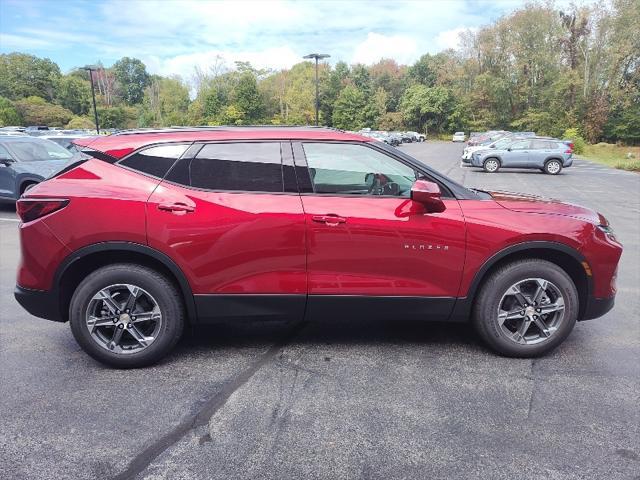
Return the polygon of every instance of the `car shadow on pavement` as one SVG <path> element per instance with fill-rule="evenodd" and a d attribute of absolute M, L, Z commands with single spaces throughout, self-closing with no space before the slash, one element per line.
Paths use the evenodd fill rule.
<path fill-rule="evenodd" d="M 296 322 L 260 322 L 222 323 L 214 325 L 193 327 L 186 330 L 178 346 L 178 350 L 185 350 L 224 347 L 239 347 L 263 343 L 272 343 L 289 334 L 292 329 L 299 328 L 299 332 L 292 338 L 290 343 L 299 345 L 324 344 L 362 345 L 407 344 L 472 346 L 477 349 L 478 342 L 470 324 L 462 323 L 449 323 L 394 319 L 385 320 L 332 318 L 320 321 L 306 321 L 301 325 Z"/>

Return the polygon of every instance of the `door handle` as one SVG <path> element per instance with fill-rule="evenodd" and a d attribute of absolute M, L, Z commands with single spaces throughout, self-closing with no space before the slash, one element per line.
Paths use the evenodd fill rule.
<path fill-rule="evenodd" d="M 346 218 L 333 214 L 326 215 L 320 215 L 312 216 L 312 220 L 315 222 L 324 223 L 328 225 L 335 226 L 342 223 L 346 223 Z"/>
<path fill-rule="evenodd" d="M 167 204 L 159 204 L 158 209 L 162 211 L 166 211 L 179 214 L 180 213 L 190 213 L 194 211 L 196 207 L 178 202 L 175 203 Z"/>

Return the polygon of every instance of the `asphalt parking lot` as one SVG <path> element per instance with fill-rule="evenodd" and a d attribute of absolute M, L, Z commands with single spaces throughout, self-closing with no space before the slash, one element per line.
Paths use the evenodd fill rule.
<path fill-rule="evenodd" d="M 11 206 L 0 209 L 0 479 L 108 479 L 351 478 L 636 479 L 640 476 L 640 175 L 611 169 L 579 160 L 557 177 L 545 175 L 536 170 L 504 170 L 494 175 L 460 166 L 461 144 L 427 142 L 400 147 L 467 186 L 532 193 L 577 203 L 599 210 L 609 219 L 625 248 L 618 276 L 617 308 L 601 319 L 580 323 L 565 343 L 549 356 L 531 361 L 497 357 L 480 345 L 469 326 L 408 322 L 399 317 L 379 322 L 350 322 L 336 316 L 321 323 L 291 325 L 271 324 L 225 326 L 188 333 L 168 360 L 152 368 L 124 371 L 105 368 L 83 353 L 72 338 L 69 326 L 31 317 L 13 300 L 15 269 L 18 262 L 17 220 Z"/>

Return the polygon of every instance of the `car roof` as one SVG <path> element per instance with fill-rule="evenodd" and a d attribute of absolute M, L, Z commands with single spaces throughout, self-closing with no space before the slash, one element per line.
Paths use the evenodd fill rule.
<path fill-rule="evenodd" d="M 293 126 L 221 126 L 219 127 L 175 127 L 163 129 L 144 129 L 121 131 L 111 135 L 77 139 L 73 142 L 77 145 L 102 152 L 116 158 L 121 158 L 138 149 L 147 145 L 174 142 L 214 141 L 245 140 L 311 140 L 372 142 L 372 139 L 365 136 L 327 127 Z"/>

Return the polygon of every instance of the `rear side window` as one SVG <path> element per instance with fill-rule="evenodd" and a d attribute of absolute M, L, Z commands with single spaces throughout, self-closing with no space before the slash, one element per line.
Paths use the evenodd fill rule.
<path fill-rule="evenodd" d="M 167 180 L 193 187 L 209 190 L 233 191 L 272 192 L 283 192 L 283 184 L 281 158 L 281 148 L 279 142 L 249 142 L 245 143 L 230 143 L 206 144 L 193 160 L 183 159 L 168 175 Z"/>
<path fill-rule="evenodd" d="M 173 164 L 185 151 L 189 145 L 164 145 L 149 148 L 136 153 L 119 162 L 119 164 L 143 173 L 160 178 L 164 177 L 169 169 Z"/>

